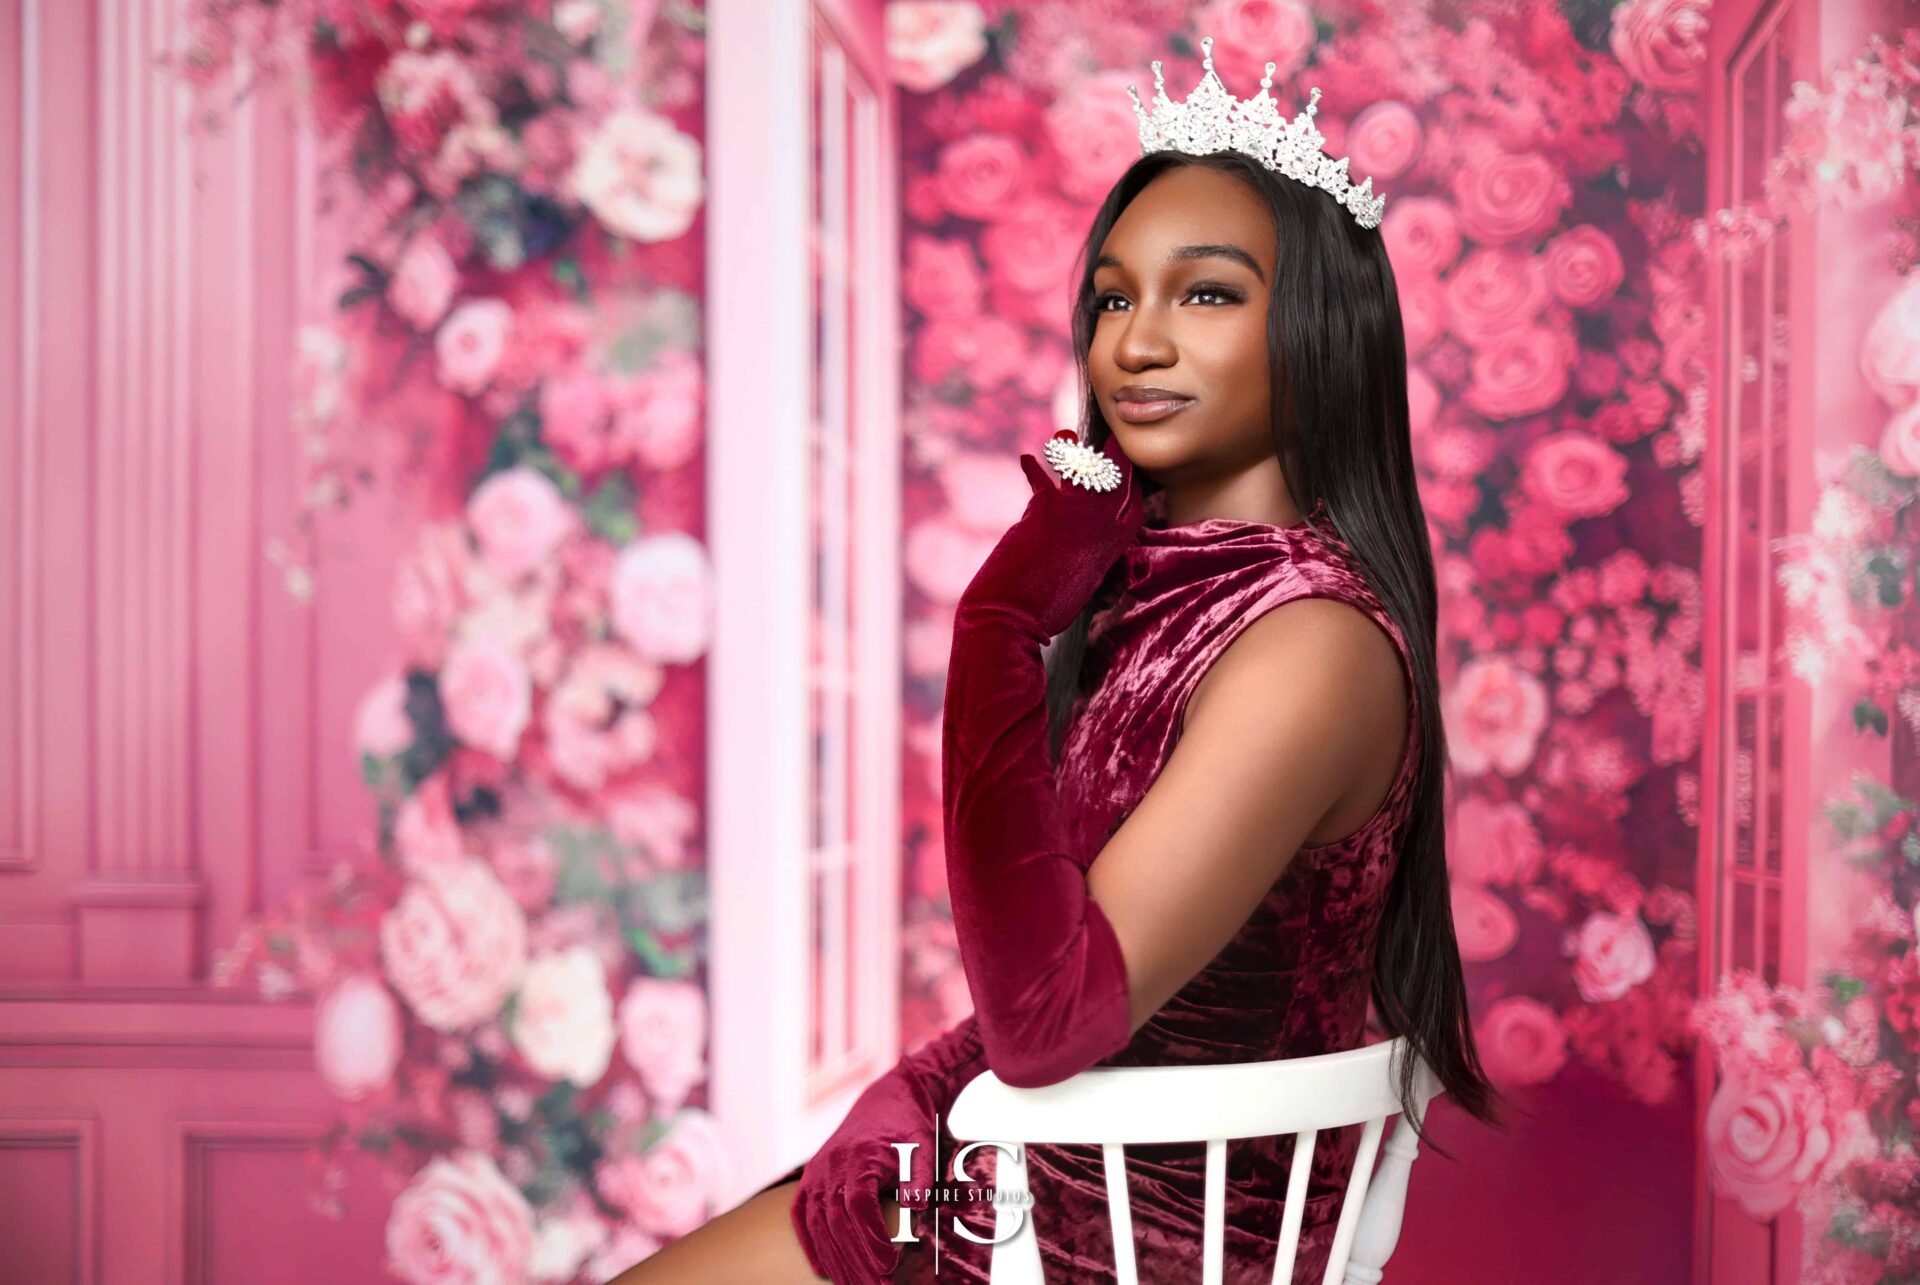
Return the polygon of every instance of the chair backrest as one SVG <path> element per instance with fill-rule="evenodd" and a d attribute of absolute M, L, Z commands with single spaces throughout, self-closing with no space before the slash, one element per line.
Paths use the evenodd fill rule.
<path fill-rule="evenodd" d="M 1322 1285 L 1376 1285 L 1399 1237 L 1409 1174 L 1418 1144 L 1408 1121 L 1397 1122 L 1376 1174 L 1375 1163 L 1387 1119 L 1402 1112 L 1392 1078 L 1399 1059 L 1412 1054 L 1403 1038 L 1331 1054 L 1240 1064 L 1092 1068 L 1058 1084 L 1028 1090 L 1005 1085 L 989 1070 L 972 1079 L 953 1105 L 948 1124 L 957 1140 L 999 1142 L 995 1183 L 996 1227 L 990 1277 L 992 1285 L 1044 1285 L 1033 1211 L 1026 1191 L 1026 1143 L 1102 1146 L 1118 1285 L 1138 1285 L 1123 1149 L 1129 1144 L 1206 1143 L 1202 1285 L 1220 1285 L 1223 1279 L 1226 1149 L 1229 1140 L 1270 1135 L 1297 1134 L 1272 1281 L 1277 1285 L 1291 1285 L 1315 1141 L 1319 1131 L 1364 1124 Z M 1443 1089 L 1424 1060 L 1415 1069 L 1413 1107 L 1422 1120 L 1428 1102 Z"/>

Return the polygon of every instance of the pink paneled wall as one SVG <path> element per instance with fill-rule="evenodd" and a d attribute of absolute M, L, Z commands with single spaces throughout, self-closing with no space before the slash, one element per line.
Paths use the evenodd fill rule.
<path fill-rule="evenodd" d="M 266 98 L 219 138 L 190 136 L 183 88 L 151 58 L 174 40 L 167 7 L 140 0 L 8 0 L 0 6 L 0 526 L 0 1236 L 6 1281 L 330 1281 L 379 1279 L 386 1197 L 375 1174 L 357 1174 L 344 1224 L 316 1214 L 304 1154 L 333 1105 L 312 1068 L 309 1007 L 268 1004 L 211 986 L 217 951 L 251 913 L 284 900 L 304 874 L 355 842 L 372 821 L 347 742 L 352 709 L 390 648 L 390 612 L 338 610 L 339 602 L 384 602 L 406 516 L 369 498 L 302 538 L 289 526 L 298 484 L 287 355 L 315 264 L 332 259 L 284 102 Z M 313 604 L 296 602 L 266 548 L 274 537 L 315 568 Z"/>

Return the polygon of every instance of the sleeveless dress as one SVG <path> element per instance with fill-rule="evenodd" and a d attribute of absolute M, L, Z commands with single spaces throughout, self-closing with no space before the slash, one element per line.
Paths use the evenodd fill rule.
<path fill-rule="evenodd" d="M 1146 793 L 1177 743 L 1186 702 L 1209 666 L 1248 625 L 1272 608 L 1303 598 L 1326 597 L 1354 605 L 1388 633 L 1401 658 L 1409 695 L 1406 743 L 1390 789 L 1372 817 L 1339 841 L 1302 847 L 1229 944 L 1101 1066 L 1131 1066 L 1260 1061 L 1341 1051 L 1363 1044 L 1381 918 L 1411 811 L 1422 737 L 1406 639 L 1371 589 L 1321 501 L 1305 521 L 1285 526 L 1216 518 L 1167 527 L 1155 496 L 1137 539 L 1095 595 L 1082 681 L 1055 774 L 1077 860 L 1085 869 Z M 1112 1281 L 1114 1260 L 1102 1155 L 1096 1146 L 1028 1145 L 1030 1208 L 1049 1285 Z M 1205 1147 L 1196 1143 L 1128 1146 L 1126 1160 L 1139 1279 L 1151 1283 L 1195 1280 L 1202 1247 Z M 1270 1285 L 1295 1141 L 1289 1136 L 1232 1140 L 1227 1147 L 1225 1282 Z M 1293 1277 L 1300 1285 L 1319 1285 L 1362 1129 L 1356 1125 L 1318 1135 Z M 980 1202 L 939 1206 L 938 1280 L 987 1282 L 990 1247 L 956 1234 L 954 1220 L 990 1239 L 993 1206 Z M 935 1237 L 924 1213 L 892 1276 L 895 1281 L 935 1282 Z M 986 1147 L 973 1155 L 968 1172 L 990 1186 L 996 1152 Z M 946 1108 L 979 1069 L 977 1063 L 934 1096 Z M 943 1167 L 959 1146 L 942 1117 L 938 1149 Z"/>

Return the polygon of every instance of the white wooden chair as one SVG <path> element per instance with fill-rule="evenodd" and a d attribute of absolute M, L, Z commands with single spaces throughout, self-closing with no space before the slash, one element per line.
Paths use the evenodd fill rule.
<path fill-rule="evenodd" d="M 1138 1285 L 1123 1155 L 1126 1144 L 1207 1143 L 1201 1285 L 1220 1285 L 1223 1273 L 1226 1153 L 1228 1140 L 1268 1135 L 1297 1134 L 1272 1281 L 1277 1285 L 1291 1284 L 1314 1145 L 1318 1132 L 1364 1122 L 1322 1285 L 1376 1285 L 1399 1238 L 1416 1136 L 1406 1120 L 1396 1123 L 1376 1174 L 1375 1163 L 1387 1118 L 1402 1111 L 1392 1083 L 1390 1058 L 1410 1053 L 1402 1038 L 1331 1054 L 1242 1064 L 1092 1068 L 1058 1084 L 1032 1089 L 1011 1088 L 989 1070 L 972 1079 L 953 1105 L 948 1124 L 957 1140 L 996 1142 L 996 1242 L 991 1253 L 991 1285 L 1045 1285 L 1033 1215 L 1027 1192 L 1025 1149 L 1027 1143 L 1099 1145 L 1103 1148 L 1117 1285 Z M 1443 1090 L 1429 1067 L 1421 1061 L 1414 1082 L 1414 1108 L 1423 1120 L 1430 1099 Z"/>

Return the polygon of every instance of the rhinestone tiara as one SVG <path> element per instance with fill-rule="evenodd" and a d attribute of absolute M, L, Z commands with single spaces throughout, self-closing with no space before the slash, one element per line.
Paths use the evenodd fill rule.
<path fill-rule="evenodd" d="M 1322 150 L 1324 138 L 1313 122 L 1321 92 L 1316 86 L 1304 111 L 1289 120 L 1283 120 L 1268 93 L 1276 63 L 1267 61 L 1259 94 L 1241 101 L 1228 92 L 1213 68 L 1211 36 L 1202 40 L 1205 72 L 1200 83 L 1184 102 L 1176 104 L 1166 96 L 1161 59 L 1152 61 L 1156 89 L 1151 116 L 1143 107 L 1136 86 L 1127 86 L 1137 116 L 1143 154 L 1166 149 L 1199 156 L 1231 148 L 1253 157 L 1271 170 L 1327 192 L 1349 210 L 1361 228 L 1377 228 L 1384 210 L 1384 195 L 1373 194 L 1371 176 L 1356 186 L 1348 178 L 1349 158 L 1329 158 Z"/>

